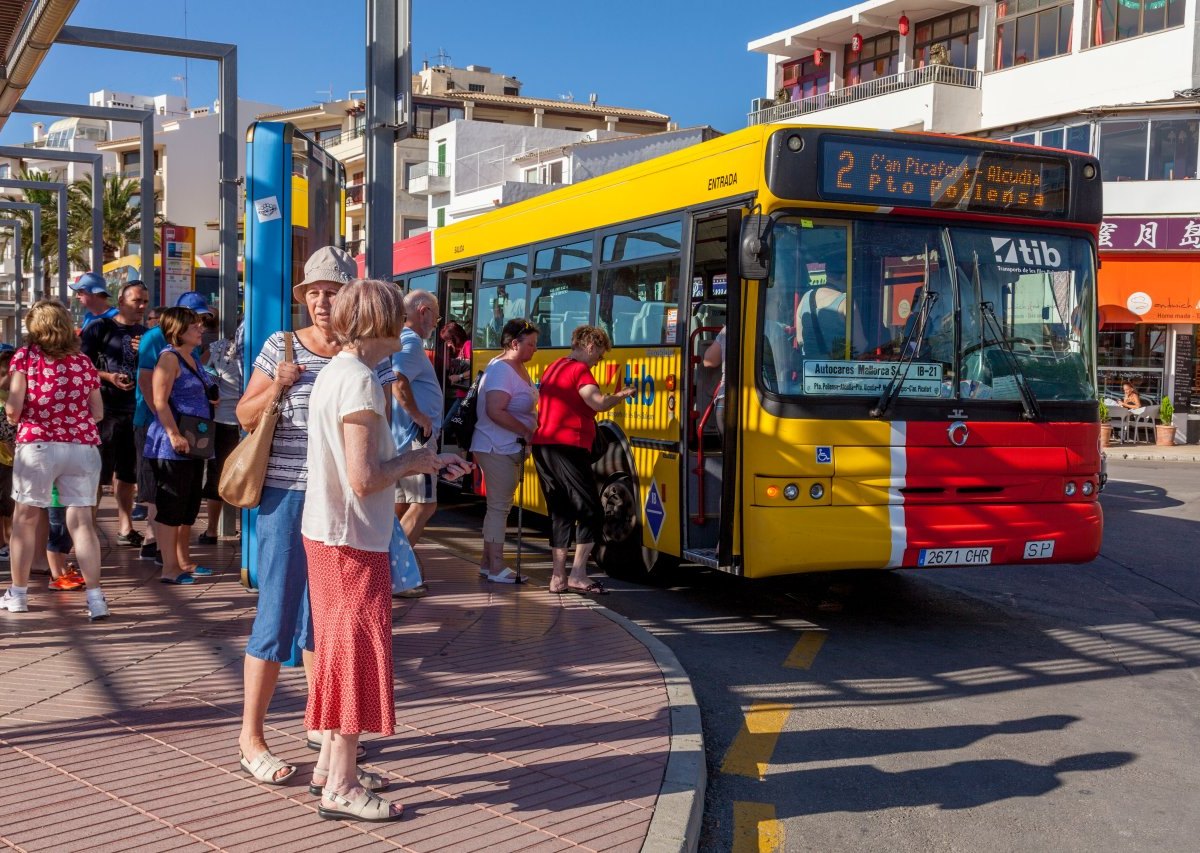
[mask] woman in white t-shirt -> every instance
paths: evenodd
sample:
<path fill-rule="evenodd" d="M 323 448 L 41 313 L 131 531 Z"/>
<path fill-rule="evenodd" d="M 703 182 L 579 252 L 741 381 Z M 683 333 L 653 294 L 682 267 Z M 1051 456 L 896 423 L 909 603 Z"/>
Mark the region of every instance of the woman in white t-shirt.
<path fill-rule="evenodd" d="M 523 461 L 537 425 L 538 392 L 525 366 L 537 351 L 538 331 L 536 326 L 524 319 L 512 319 L 505 324 L 501 333 L 501 355 L 492 360 L 485 370 L 480 385 L 477 421 L 470 449 L 484 475 L 487 506 L 483 528 L 483 553 L 479 569 L 480 576 L 499 583 L 516 583 L 518 574 L 502 564 L 508 513 L 512 506 Z"/>
<path fill-rule="evenodd" d="M 359 280 L 345 286 L 334 304 L 331 327 L 342 348 L 321 371 L 313 384 L 309 406 L 307 459 L 308 483 L 301 528 L 308 565 L 308 583 L 314 629 L 314 653 L 305 722 L 309 730 L 321 730 L 324 736 L 312 787 L 323 789 L 319 813 L 324 818 L 383 822 L 400 818 L 403 808 L 376 796 L 388 780 L 357 770 L 356 753 L 361 732 L 392 734 L 394 730 L 389 553 L 394 517 L 394 486 L 399 477 L 447 469 L 447 476 L 457 477 L 469 472 L 471 465 L 452 454 L 437 455 L 428 447 L 397 454 L 388 426 L 386 398 L 374 367 L 400 349 L 399 335 L 406 319 L 402 292 L 390 282 Z"/>

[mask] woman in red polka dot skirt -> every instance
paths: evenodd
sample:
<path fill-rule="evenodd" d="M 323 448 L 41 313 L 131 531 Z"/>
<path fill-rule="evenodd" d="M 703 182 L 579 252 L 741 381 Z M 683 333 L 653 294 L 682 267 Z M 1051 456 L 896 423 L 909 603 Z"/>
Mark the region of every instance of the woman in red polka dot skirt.
<path fill-rule="evenodd" d="M 331 326 L 342 349 L 318 375 L 311 392 L 309 416 L 308 485 L 301 527 L 306 551 L 315 648 L 306 716 L 307 728 L 325 733 L 311 788 L 321 790 L 320 816 L 379 822 L 401 818 L 403 807 L 381 799 L 375 792 L 387 788 L 387 779 L 357 770 L 356 753 L 361 732 L 391 734 L 394 730 L 391 639 L 391 590 L 388 553 L 394 517 L 394 486 L 399 477 L 448 469 L 451 477 L 469 472 L 469 465 L 450 453 L 439 456 L 425 448 L 396 455 L 386 419 L 386 403 L 373 368 L 399 350 L 399 334 L 406 318 L 400 289 L 388 282 L 361 280 L 345 286 L 334 304 Z"/>

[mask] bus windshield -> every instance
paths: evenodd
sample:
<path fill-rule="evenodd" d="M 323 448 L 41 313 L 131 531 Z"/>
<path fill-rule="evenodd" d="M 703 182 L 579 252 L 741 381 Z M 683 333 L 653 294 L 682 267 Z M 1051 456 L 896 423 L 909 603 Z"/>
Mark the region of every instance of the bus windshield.
<path fill-rule="evenodd" d="M 1094 398 L 1094 255 L 1088 239 L 1056 233 L 1033 232 L 999 226 L 975 227 L 881 221 L 818 220 L 787 217 L 776 222 L 772 234 L 772 263 L 760 308 L 761 384 L 765 391 L 786 398 L 871 397 L 891 390 L 900 397 L 1018 401 L 1031 394 L 1038 401 L 1080 401 Z"/>

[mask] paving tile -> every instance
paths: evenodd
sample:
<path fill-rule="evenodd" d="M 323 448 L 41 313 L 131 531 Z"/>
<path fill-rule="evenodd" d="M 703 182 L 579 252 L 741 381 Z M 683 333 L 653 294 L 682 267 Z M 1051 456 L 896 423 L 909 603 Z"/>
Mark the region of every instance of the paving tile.
<path fill-rule="evenodd" d="M 0 620 L 0 738 L 26 752 L 0 745 L 0 811 L 49 793 L 53 804 L 24 808 L 5 824 L 5 838 L 30 850 L 246 850 L 497 850 L 530 851 L 608 847 L 637 849 L 650 819 L 666 759 L 669 731 L 662 677 L 644 648 L 583 601 L 562 601 L 479 585 L 473 565 L 434 545 L 419 546 L 433 596 L 393 607 L 398 735 L 371 741 L 367 766 L 394 779 L 388 798 L 405 802 L 412 814 L 396 824 L 367 827 L 319 820 L 304 784 L 267 789 L 237 772 L 236 742 L 241 714 L 241 660 L 257 600 L 235 583 L 240 558 L 236 545 L 197 549 L 197 556 L 219 571 L 214 580 L 188 588 L 163 588 L 152 569 L 134 559 L 134 548 L 105 550 L 105 586 L 115 618 L 90 625 L 81 617 L 82 599 L 36 593 L 29 618 Z M 301 670 L 283 671 L 268 717 L 267 737 L 276 755 L 299 766 L 303 784 L 317 756 L 304 747 L 305 687 Z M 47 824 L 64 795 L 73 803 L 71 823 Z M 100 524 L 109 543 L 116 523 L 110 499 L 104 499 Z"/>

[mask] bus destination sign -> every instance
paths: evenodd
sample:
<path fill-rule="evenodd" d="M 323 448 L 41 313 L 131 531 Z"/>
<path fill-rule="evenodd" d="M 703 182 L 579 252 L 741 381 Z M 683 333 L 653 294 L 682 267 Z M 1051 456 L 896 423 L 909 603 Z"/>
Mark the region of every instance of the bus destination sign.
<path fill-rule="evenodd" d="M 822 138 L 819 190 L 822 198 L 880 205 L 1026 215 L 1062 215 L 1067 207 L 1068 164 L 1064 161 L 1029 154 L 920 143 L 909 143 L 831 136 Z"/>

